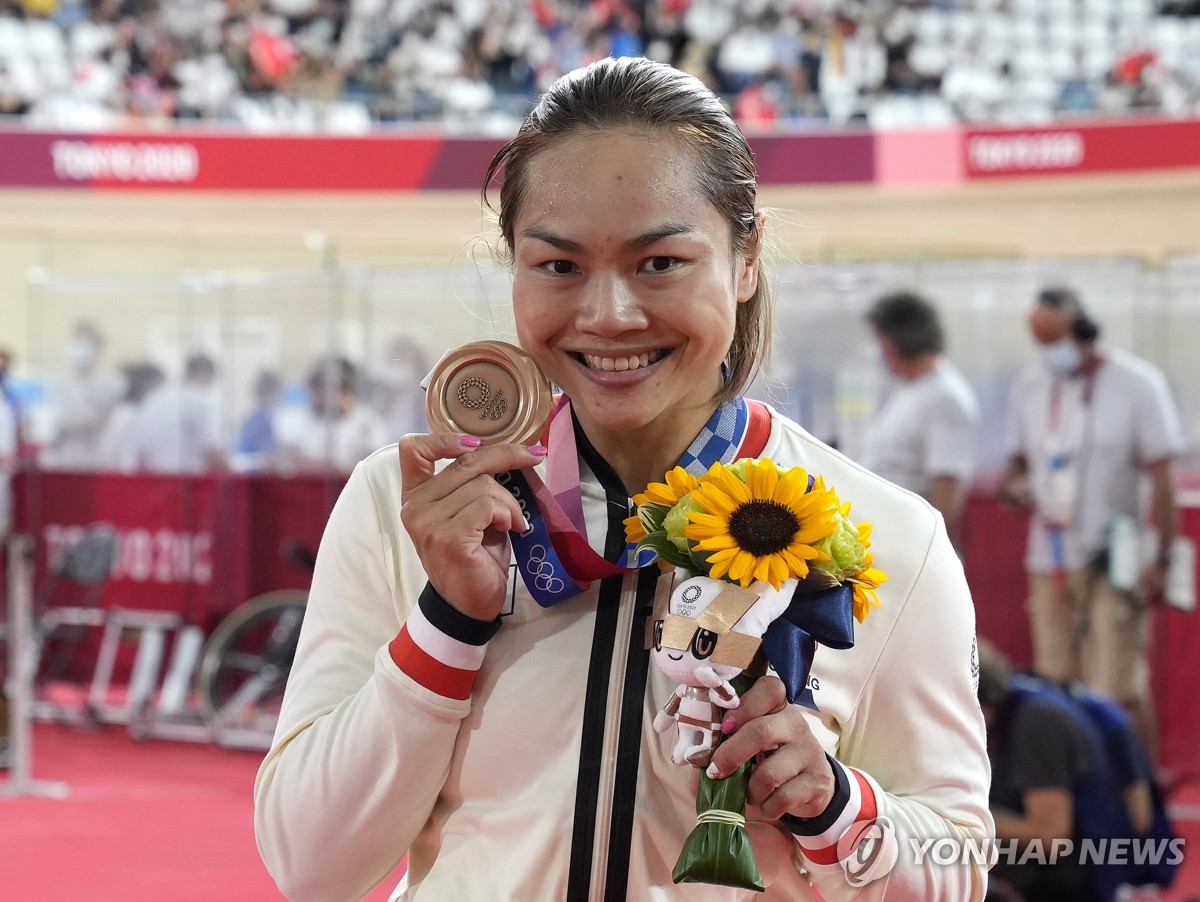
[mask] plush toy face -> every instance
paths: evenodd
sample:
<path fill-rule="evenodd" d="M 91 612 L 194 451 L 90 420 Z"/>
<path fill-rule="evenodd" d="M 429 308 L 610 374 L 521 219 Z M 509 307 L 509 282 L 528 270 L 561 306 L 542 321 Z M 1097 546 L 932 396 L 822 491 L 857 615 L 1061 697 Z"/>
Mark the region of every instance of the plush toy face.
<path fill-rule="evenodd" d="M 727 680 L 740 673 L 751 661 L 767 624 L 785 608 L 791 592 L 776 592 L 765 584 L 756 584 L 750 589 L 742 589 L 728 582 L 698 575 L 683 581 L 673 589 L 667 613 L 655 623 L 653 660 L 664 673 L 679 683 L 692 686 L 710 686 L 713 673 L 722 680 Z"/>

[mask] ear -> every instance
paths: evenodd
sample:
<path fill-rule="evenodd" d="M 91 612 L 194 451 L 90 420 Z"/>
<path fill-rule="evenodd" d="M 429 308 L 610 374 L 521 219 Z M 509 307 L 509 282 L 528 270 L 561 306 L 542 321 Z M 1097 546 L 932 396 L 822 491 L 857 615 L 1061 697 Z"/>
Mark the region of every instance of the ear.
<path fill-rule="evenodd" d="M 736 295 L 738 303 L 745 303 L 753 297 L 757 288 L 760 271 L 761 251 L 765 235 L 765 219 L 760 213 L 756 221 L 756 233 L 752 243 L 744 257 L 739 257 L 736 273 Z"/>

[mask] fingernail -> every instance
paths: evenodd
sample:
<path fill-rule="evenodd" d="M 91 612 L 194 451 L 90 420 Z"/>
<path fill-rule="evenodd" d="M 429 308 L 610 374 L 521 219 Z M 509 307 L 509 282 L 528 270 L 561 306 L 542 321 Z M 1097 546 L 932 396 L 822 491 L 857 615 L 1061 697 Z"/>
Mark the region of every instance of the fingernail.
<path fill-rule="evenodd" d="M 479 437 L 471 435 L 464 435 L 460 437 L 461 445 L 468 448 L 477 448 L 481 446 L 482 441 Z"/>
<path fill-rule="evenodd" d="M 536 444 L 537 445 L 528 446 L 527 451 L 532 455 L 536 457 L 544 457 L 547 453 L 547 449 L 544 445 Z"/>
<path fill-rule="evenodd" d="M 721 777 L 720 769 L 714 764 L 711 762 L 706 771 L 707 776 L 711 779 L 720 779 Z"/>
<path fill-rule="evenodd" d="M 731 716 L 726 716 L 721 723 L 721 729 L 723 734 L 732 734 L 737 728 L 737 724 Z"/>

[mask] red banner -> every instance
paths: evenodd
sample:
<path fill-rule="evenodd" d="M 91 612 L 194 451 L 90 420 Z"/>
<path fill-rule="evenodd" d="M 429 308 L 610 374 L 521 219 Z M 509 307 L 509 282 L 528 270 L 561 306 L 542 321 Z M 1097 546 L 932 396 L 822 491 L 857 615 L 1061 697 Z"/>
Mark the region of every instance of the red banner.
<path fill-rule="evenodd" d="M 1127 122 L 1095 124 L 1079 123 L 1024 129 L 971 129 L 965 131 L 962 148 L 965 172 L 969 178 L 1020 175 L 1131 171 L 1181 167 L 1200 166 L 1200 120 L 1175 121 L 1132 120 Z"/>
<path fill-rule="evenodd" d="M 291 542 L 315 551 L 326 520 L 342 484 L 342 478 L 291 478 L 226 475 L 196 478 L 109 474 L 25 472 L 16 477 L 17 528 L 36 537 L 38 587 L 46 605 L 75 603 L 88 588 L 50 577 L 51 566 L 90 524 L 105 523 L 114 528 L 118 542 L 117 558 L 98 602 L 102 605 L 181 612 L 193 621 L 207 626 L 252 596 L 278 588 L 307 588 L 309 574 L 286 556 L 284 547 Z"/>
<path fill-rule="evenodd" d="M 374 134 L 366 136 L 268 136 L 210 132 L 80 134 L 0 131 L 0 186 L 199 190 L 366 190 L 479 189 L 488 163 L 504 141 L 497 138 L 449 138 L 436 134 Z M 750 140 L 759 159 L 761 184 L 791 184 L 871 181 L 874 176 L 873 136 L 868 132 L 835 133 L 754 136 Z"/>

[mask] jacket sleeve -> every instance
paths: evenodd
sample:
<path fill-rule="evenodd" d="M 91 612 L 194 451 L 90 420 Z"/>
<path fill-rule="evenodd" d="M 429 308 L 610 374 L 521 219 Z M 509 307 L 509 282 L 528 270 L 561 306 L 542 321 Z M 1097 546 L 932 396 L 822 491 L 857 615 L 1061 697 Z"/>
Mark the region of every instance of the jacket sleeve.
<path fill-rule="evenodd" d="M 485 649 L 442 636 L 421 616 L 414 597 L 424 583 L 411 546 L 400 533 L 397 510 L 387 510 L 389 493 L 373 484 L 361 463 L 352 475 L 331 514 L 319 551 L 303 626 L 273 745 L 261 766 L 255 785 L 255 828 L 260 854 L 283 893 L 296 902 L 341 901 L 361 898 L 394 869 L 429 816 L 448 773 L 460 723 L 470 710 L 469 691 Z M 420 679 L 422 667 L 445 680 Z M 396 577 L 408 556 L 406 580 Z"/>
<path fill-rule="evenodd" d="M 938 517 L 934 538 L 896 619 L 840 739 L 836 758 L 850 791 L 842 811 L 819 826 L 825 828 L 819 836 L 796 836 L 814 884 L 827 902 L 882 900 L 895 902 L 976 902 L 985 896 L 989 848 L 995 829 L 988 805 L 990 770 L 983 719 L 976 697 L 974 611 L 963 570 Z"/>

